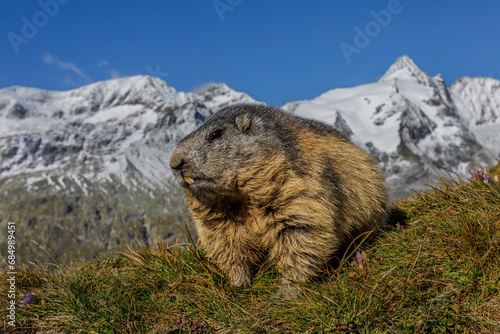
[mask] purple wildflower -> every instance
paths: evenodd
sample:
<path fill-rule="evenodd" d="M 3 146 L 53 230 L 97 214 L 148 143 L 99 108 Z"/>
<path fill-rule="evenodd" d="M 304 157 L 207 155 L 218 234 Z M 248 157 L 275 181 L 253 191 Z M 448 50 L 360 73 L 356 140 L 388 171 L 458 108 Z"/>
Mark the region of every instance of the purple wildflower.
<path fill-rule="evenodd" d="M 482 168 L 478 168 L 477 170 L 472 169 L 468 170 L 472 177 L 471 180 L 478 181 L 482 181 L 485 183 L 489 183 L 491 177 L 486 168 L 480 169 Z M 498 179 L 498 178 L 499 177 L 495 178 Z"/>
<path fill-rule="evenodd" d="M 362 268 L 363 268 L 363 257 L 361 252 L 357 251 L 355 255 L 355 260 L 359 267 Z"/>
<path fill-rule="evenodd" d="M 469 173 L 471 174 L 472 178 L 472 179 L 476 179 L 477 173 L 476 175 L 476 170 L 474 169 L 469 169 Z"/>
<path fill-rule="evenodd" d="M 23 300 L 19 302 L 19 306 L 22 308 L 33 302 L 34 298 L 34 294 L 30 293 L 32 292 L 28 292 L 23 296 Z"/>

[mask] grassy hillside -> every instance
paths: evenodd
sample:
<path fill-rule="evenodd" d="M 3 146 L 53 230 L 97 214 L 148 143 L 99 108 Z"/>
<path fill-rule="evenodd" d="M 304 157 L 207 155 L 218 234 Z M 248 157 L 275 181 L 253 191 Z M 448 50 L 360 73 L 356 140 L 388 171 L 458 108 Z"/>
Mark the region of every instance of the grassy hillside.
<path fill-rule="evenodd" d="M 391 225 L 370 244 L 363 246 L 355 256 L 344 261 L 319 281 L 301 286 L 303 292 L 297 299 L 283 300 L 275 297 L 279 277 L 272 266 L 262 266 L 258 272 L 252 289 L 233 288 L 204 257 L 202 250 L 188 244 L 167 245 L 162 242 L 127 250 L 112 256 L 100 257 L 88 263 L 65 266 L 52 265 L 56 269 L 50 272 L 43 265 L 31 264 L 17 268 L 16 319 L 18 332 L 38 333 L 327 333 L 500 333 L 500 184 L 491 178 L 487 184 L 482 180 L 440 180 L 431 190 L 394 203 Z M 1 277 L 0 330 L 7 332 L 8 274 Z M 26 305 L 20 309 L 18 302 L 26 299 Z M 490 174 L 500 175 L 500 166 Z M 33 301 L 25 294 L 29 292 L 34 294 Z"/>

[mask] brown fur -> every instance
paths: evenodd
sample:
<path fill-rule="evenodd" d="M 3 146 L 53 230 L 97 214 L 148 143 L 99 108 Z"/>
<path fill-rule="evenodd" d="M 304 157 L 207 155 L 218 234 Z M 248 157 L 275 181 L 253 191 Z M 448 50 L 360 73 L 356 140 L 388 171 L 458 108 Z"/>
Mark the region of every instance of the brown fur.
<path fill-rule="evenodd" d="M 376 230 L 386 221 L 387 195 L 382 174 L 372 157 L 350 142 L 332 128 L 322 123 L 293 116 L 274 108 L 255 105 L 239 105 L 222 109 L 197 130 L 183 139 L 172 155 L 170 164 L 174 174 L 182 186 L 202 245 L 208 255 L 230 279 L 231 285 L 248 287 L 252 284 L 252 265 L 268 260 L 275 264 L 282 277 L 282 294 L 286 294 L 294 282 L 305 282 L 317 275 L 334 256 L 342 256 L 340 249 L 362 233 Z"/>

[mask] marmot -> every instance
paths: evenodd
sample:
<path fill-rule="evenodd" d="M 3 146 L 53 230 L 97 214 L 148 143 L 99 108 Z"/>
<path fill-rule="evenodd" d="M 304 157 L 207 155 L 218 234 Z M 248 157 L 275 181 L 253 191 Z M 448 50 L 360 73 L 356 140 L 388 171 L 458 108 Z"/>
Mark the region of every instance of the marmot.
<path fill-rule="evenodd" d="M 348 244 L 362 233 L 376 230 L 386 222 L 388 197 L 382 173 L 372 157 L 331 127 L 318 121 L 297 117 L 272 107 L 258 105 L 243 104 L 223 108 L 210 117 L 200 128 L 183 138 L 171 156 L 170 166 L 174 175 L 183 188 L 199 239 L 207 255 L 229 277 L 231 285 L 250 288 L 252 281 L 252 265 L 267 260 L 273 262 L 282 276 L 280 295 L 295 294 L 296 283 L 306 282 L 317 275 L 333 257 L 343 255 L 338 253 L 342 245 Z"/>

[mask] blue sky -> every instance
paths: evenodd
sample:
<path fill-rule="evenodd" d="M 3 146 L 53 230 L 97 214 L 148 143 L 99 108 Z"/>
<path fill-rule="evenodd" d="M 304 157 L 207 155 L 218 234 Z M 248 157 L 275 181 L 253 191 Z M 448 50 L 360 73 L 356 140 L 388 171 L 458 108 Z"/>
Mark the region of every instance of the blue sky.
<path fill-rule="evenodd" d="M 179 91 L 190 91 L 209 82 L 225 82 L 233 89 L 246 92 L 258 100 L 278 106 L 290 101 L 313 98 L 330 89 L 351 86 L 376 81 L 400 55 L 409 55 L 421 69 L 433 75 L 441 73 L 448 85 L 461 76 L 487 76 L 500 79 L 500 1 L 470 1 L 390 0 L 378 1 L 344 0 L 332 1 L 194 0 L 172 1 L 164 0 L 150 1 L 43 0 L 39 1 L 1 1 L 0 6 L 0 88 L 19 85 L 55 90 L 65 90 L 114 77 L 147 74 L 158 75 Z"/>

